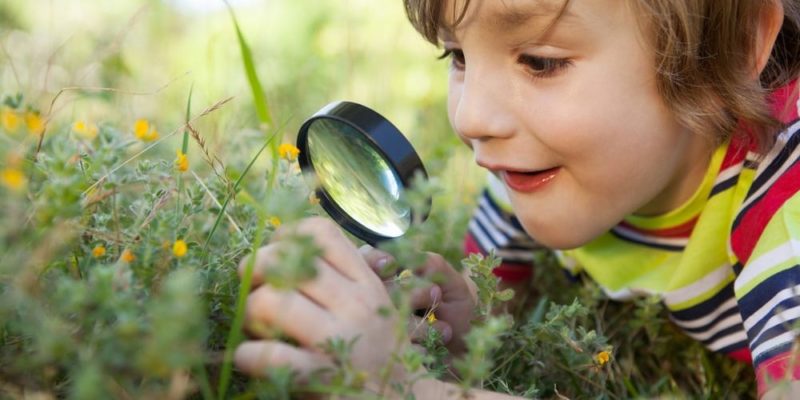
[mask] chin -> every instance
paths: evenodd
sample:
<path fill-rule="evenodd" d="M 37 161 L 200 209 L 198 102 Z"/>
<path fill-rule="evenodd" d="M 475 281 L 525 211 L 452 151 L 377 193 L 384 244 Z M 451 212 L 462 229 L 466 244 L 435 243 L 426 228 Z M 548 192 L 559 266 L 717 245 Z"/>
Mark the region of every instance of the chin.
<path fill-rule="evenodd" d="M 523 226 L 528 233 L 537 243 L 550 249 L 559 250 L 568 250 L 584 246 L 604 233 L 607 230 L 571 229 L 566 225 L 561 225 L 554 229 L 541 229 L 541 227 L 529 226 L 523 223 Z"/>

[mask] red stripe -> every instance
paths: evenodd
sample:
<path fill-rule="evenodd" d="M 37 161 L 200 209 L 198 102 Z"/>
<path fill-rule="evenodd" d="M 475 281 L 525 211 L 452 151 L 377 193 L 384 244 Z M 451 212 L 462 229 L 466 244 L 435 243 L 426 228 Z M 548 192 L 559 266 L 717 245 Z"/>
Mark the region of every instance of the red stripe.
<path fill-rule="evenodd" d="M 720 168 L 720 172 L 743 161 L 745 159 L 749 149 L 746 142 L 746 138 L 741 135 L 734 135 L 728 148 Z"/>
<path fill-rule="evenodd" d="M 757 387 L 759 399 L 769 389 L 779 381 L 790 380 L 795 381 L 800 380 L 800 356 L 795 352 L 788 352 L 773 357 L 761 363 L 756 371 Z"/>
<path fill-rule="evenodd" d="M 518 282 L 529 279 L 533 276 L 533 267 L 529 264 L 521 264 L 504 262 L 493 270 L 493 274 L 502 280 L 508 282 Z M 486 254 L 471 234 L 467 233 L 464 242 L 465 255 L 476 254 Z"/>
<path fill-rule="evenodd" d="M 731 352 L 727 354 L 730 358 L 741 362 L 752 363 L 752 355 L 749 349 L 747 347 Z"/>
<path fill-rule="evenodd" d="M 770 220 L 785 202 L 800 191 L 800 164 L 795 164 L 788 169 L 767 191 L 762 198 L 749 208 L 739 224 L 734 230 L 731 236 L 731 245 L 740 262 L 745 266 L 752 253 L 753 249 Z"/>
<path fill-rule="evenodd" d="M 674 227 L 659 229 L 646 229 L 633 226 L 624 221 L 618 225 L 622 227 L 645 235 L 663 238 L 676 238 L 678 237 L 685 238 L 689 237 L 697 221 L 698 217 L 696 215 L 694 218 L 680 225 Z"/>

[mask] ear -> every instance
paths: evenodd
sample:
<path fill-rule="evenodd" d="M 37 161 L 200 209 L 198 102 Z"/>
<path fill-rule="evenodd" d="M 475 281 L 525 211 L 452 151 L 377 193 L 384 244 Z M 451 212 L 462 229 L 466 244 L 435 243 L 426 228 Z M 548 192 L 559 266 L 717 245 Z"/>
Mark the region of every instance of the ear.
<path fill-rule="evenodd" d="M 762 10 L 759 18 L 759 22 L 756 33 L 756 40 L 754 48 L 755 62 L 753 74 L 756 80 L 766 66 L 769 60 L 777 37 L 781 29 L 784 18 L 784 10 L 782 0 L 768 0 Z"/>

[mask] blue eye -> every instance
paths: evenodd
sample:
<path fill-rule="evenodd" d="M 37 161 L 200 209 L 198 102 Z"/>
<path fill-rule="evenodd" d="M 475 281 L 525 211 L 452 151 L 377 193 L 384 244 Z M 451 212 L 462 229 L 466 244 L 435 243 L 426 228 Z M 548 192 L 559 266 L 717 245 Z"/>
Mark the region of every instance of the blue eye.
<path fill-rule="evenodd" d="M 533 76 L 539 78 L 546 78 L 554 75 L 572 64 L 571 60 L 564 58 L 549 58 L 530 55 L 520 55 L 518 61 L 520 64 L 524 65 Z"/>
<path fill-rule="evenodd" d="M 452 66 L 457 69 L 463 70 L 465 66 L 465 57 L 463 52 L 461 49 L 453 48 L 447 48 L 437 59 L 445 59 L 449 58 Z"/>

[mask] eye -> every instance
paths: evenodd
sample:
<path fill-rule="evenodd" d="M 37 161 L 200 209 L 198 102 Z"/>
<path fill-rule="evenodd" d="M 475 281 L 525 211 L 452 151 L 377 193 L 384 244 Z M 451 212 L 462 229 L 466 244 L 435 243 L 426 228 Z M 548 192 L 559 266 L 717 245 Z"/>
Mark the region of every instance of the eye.
<path fill-rule="evenodd" d="M 437 59 L 445 59 L 449 58 L 452 66 L 453 67 L 458 70 L 463 70 L 465 66 L 465 57 L 463 52 L 461 49 L 453 48 L 446 48 L 443 52 Z"/>
<path fill-rule="evenodd" d="M 544 78 L 551 77 L 557 74 L 567 67 L 572 66 L 572 61 L 565 58 L 549 58 L 530 55 L 520 55 L 518 61 L 518 62 L 526 67 L 531 75 L 537 78 Z"/>

